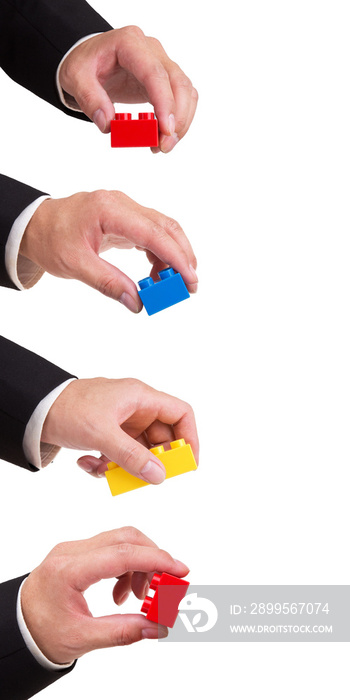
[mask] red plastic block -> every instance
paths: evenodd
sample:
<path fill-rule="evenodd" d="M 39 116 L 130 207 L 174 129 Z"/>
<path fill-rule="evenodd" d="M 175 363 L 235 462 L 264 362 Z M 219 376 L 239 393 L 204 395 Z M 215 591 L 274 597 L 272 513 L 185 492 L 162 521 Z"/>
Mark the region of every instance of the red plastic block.
<path fill-rule="evenodd" d="M 161 574 L 155 573 L 149 587 L 155 591 L 154 597 L 146 596 L 142 605 L 141 612 L 147 613 L 147 619 L 172 628 L 174 625 L 177 617 L 179 604 L 186 594 L 187 590 L 189 586 L 189 582 L 174 576 L 164 573 Z M 159 594 L 160 586 L 162 592 Z"/>
<path fill-rule="evenodd" d="M 115 119 L 111 121 L 111 147 L 157 147 L 159 142 L 158 139 L 158 121 L 155 117 L 154 113 L 139 113 L 138 119 L 132 119 L 131 113 L 115 113 Z"/>

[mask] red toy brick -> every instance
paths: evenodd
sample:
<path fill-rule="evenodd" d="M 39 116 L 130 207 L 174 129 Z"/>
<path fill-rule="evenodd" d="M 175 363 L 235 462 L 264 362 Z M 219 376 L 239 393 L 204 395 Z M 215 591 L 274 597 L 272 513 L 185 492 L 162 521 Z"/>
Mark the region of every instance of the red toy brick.
<path fill-rule="evenodd" d="M 115 113 L 115 119 L 111 121 L 111 147 L 157 147 L 159 142 L 158 137 L 158 121 L 155 117 L 154 113 L 139 113 L 138 119 L 132 119 L 131 113 Z"/>
<path fill-rule="evenodd" d="M 149 587 L 155 591 L 154 597 L 146 596 L 140 611 L 146 613 L 147 619 L 172 628 L 174 625 L 177 617 L 179 604 L 186 594 L 187 590 L 189 586 L 189 582 L 166 573 L 159 574 L 155 573 Z M 160 587 L 162 589 L 159 595 Z"/>

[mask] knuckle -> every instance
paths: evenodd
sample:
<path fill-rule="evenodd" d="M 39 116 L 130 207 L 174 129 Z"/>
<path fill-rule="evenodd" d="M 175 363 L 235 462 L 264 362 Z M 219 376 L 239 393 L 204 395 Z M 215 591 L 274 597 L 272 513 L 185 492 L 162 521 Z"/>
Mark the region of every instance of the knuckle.
<path fill-rule="evenodd" d="M 192 99 L 197 103 L 199 99 L 199 95 L 197 90 L 195 89 L 197 88 L 192 87 Z"/>
<path fill-rule="evenodd" d="M 178 135 L 182 135 L 185 130 L 187 125 L 187 115 L 181 115 L 183 116 L 178 116 L 176 120 L 176 130 Z"/>
<path fill-rule="evenodd" d="M 109 275 L 101 277 L 98 282 L 96 287 L 98 291 L 107 297 L 113 297 L 114 295 L 115 285 L 115 281 L 114 276 L 110 275 Z"/>
<path fill-rule="evenodd" d="M 95 92 L 93 86 L 86 85 L 86 80 L 82 79 L 77 82 L 78 88 L 77 86 L 76 99 L 80 106 L 84 105 L 88 105 L 94 101 L 95 97 Z"/>
<path fill-rule="evenodd" d="M 127 542 L 129 539 L 138 540 L 142 538 L 142 533 L 138 529 L 133 526 L 125 526 L 121 528 L 121 533 Z"/>
<path fill-rule="evenodd" d="M 167 218 L 166 221 L 166 226 L 169 231 L 174 234 L 176 234 L 180 232 L 181 230 L 181 228 L 179 224 L 175 219 L 171 218 Z"/>
<path fill-rule="evenodd" d="M 71 543 L 69 542 L 62 542 L 57 544 L 56 544 L 51 551 L 49 556 L 58 557 L 65 555 L 66 555 L 67 551 L 70 547 Z"/>
<path fill-rule="evenodd" d="M 70 561 L 70 557 L 63 553 L 59 551 L 55 552 L 56 548 L 49 554 L 53 555 L 46 558 L 46 559 L 43 563 L 45 570 L 45 575 L 48 580 L 58 577 L 62 578 L 65 571 L 69 565 Z"/>
<path fill-rule="evenodd" d="M 194 418 L 194 411 L 191 405 L 187 402 L 185 402 L 185 406 L 187 414 Z"/>
<path fill-rule="evenodd" d="M 192 83 L 189 77 L 177 66 L 176 67 L 176 71 L 175 69 L 173 79 L 179 89 L 184 90 L 185 90 L 192 93 L 192 89 L 193 89 Z"/>
<path fill-rule="evenodd" d="M 192 88 L 193 88 L 191 80 L 184 74 L 183 73 L 180 79 L 179 78 L 179 83 L 180 87 L 186 90 L 192 94 Z"/>
<path fill-rule="evenodd" d="M 123 448 L 121 451 L 121 456 L 123 463 L 124 466 L 128 469 L 128 468 L 133 466 L 136 460 L 138 452 L 138 444 L 136 444 L 131 447 Z"/>
<path fill-rule="evenodd" d="M 136 394 L 140 393 L 141 390 L 142 392 L 142 387 L 144 386 L 143 382 L 135 378 L 125 378 L 121 380 L 119 381 L 121 381 L 125 384 L 129 393 L 130 396 L 131 392 L 135 392 Z"/>
<path fill-rule="evenodd" d="M 163 227 L 159 224 L 155 223 L 153 223 L 150 229 L 149 236 L 150 240 L 154 242 L 155 239 L 161 243 L 167 241 L 167 234 Z"/>
<path fill-rule="evenodd" d="M 151 36 L 147 38 L 152 48 L 159 50 L 159 49 L 163 50 L 163 47 L 161 43 L 156 37 Z"/>
<path fill-rule="evenodd" d="M 117 630 L 113 635 L 112 642 L 113 646 L 124 646 L 131 645 L 135 641 L 135 637 L 125 623 L 121 623 Z"/>
<path fill-rule="evenodd" d="M 107 190 L 101 189 L 95 191 L 90 193 L 89 198 L 90 196 L 90 203 L 92 207 L 102 207 L 109 203 L 111 199 L 111 192 Z"/>
<path fill-rule="evenodd" d="M 134 546 L 128 542 L 124 542 L 117 545 L 116 546 L 116 551 L 117 557 L 121 559 L 126 562 L 132 555 L 134 550 Z"/>
<path fill-rule="evenodd" d="M 157 60 L 152 62 L 152 64 L 145 70 L 144 79 L 145 81 L 149 80 L 155 82 L 163 83 L 165 79 L 168 80 L 168 74 L 162 63 Z"/>
<path fill-rule="evenodd" d="M 142 30 L 138 26 L 134 25 L 128 25 L 121 30 L 126 38 L 132 40 L 144 38 L 144 34 Z"/>
<path fill-rule="evenodd" d="M 192 407 L 188 402 L 181 400 L 182 408 L 183 412 L 183 416 L 185 416 L 189 418 L 193 421 L 194 419 L 194 412 Z"/>

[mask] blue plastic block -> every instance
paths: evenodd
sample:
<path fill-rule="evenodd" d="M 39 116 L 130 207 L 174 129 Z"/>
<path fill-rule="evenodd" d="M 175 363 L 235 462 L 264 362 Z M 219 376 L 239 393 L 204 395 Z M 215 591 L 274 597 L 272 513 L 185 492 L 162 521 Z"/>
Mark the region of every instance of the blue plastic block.
<path fill-rule="evenodd" d="M 140 288 L 139 295 L 148 315 L 152 315 L 173 305 L 186 299 L 190 296 L 185 284 L 180 274 L 174 271 L 173 268 L 168 268 L 159 272 L 160 281 L 154 282 L 150 276 L 138 282 Z"/>

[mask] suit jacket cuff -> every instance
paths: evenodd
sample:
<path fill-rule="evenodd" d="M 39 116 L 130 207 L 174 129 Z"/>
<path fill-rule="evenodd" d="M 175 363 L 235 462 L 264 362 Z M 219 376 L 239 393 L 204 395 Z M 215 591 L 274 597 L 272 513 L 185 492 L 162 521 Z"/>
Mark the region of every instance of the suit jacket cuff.
<path fill-rule="evenodd" d="M 48 670 L 38 663 L 26 645 L 17 623 L 16 611 L 18 592 L 23 580 L 28 576 L 26 575 L 0 584 L 0 624 L 1 628 L 0 643 L 0 663 L 1 697 L 13 700 L 26 700 L 42 690 L 71 671 L 75 665 L 60 671 Z"/>
<path fill-rule="evenodd" d="M 61 671 L 70 668 L 74 662 L 65 664 L 56 664 L 47 659 L 35 642 L 25 622 L 22 610 L 21 601 L 21 591 L 25 579 L 23 579 L 18 592 L 16 610 L 17 623 L 22 636 L 28 649 L 40 665 L 44 668 L 50 671 Z"/>
<path fill-rule="evenodd" d="M 23 450 L 23 439 L 28 422 L 39 403 L 54 389 L 69 379 L 73 378 L 73 375 L 54 365 L 43 358 L 0 336 L 0 458 L 33 471 L 37 471 L 37 467 L 29 462 Z"/>
<path fill-rule="evenodd" d="M 47 198 L 49 195 L 43 192 L 9 177 L 0 174 L 0 189 L 2 204 L 0 212 L 0 285 L 3 286 L 16 289 L 21 288 L 14 282 L 7 269 L 5 262 L 5 257 L 9 258 L 13 255 L 12 251 L 6 252 L 9 236 L 15 221 L 18 220 L 26 208 L 41 197 Z M 12 270 L 13 263 L 12 260 L 9 264 Z M 17 279 L 17 272 L 14 272 L 14 278 Z"/>
<path fill-rule="evenodd" d="M 62 392 L 76 378 L 70 378 L 51 391 L 37 406 L 29 420 L 25 430 L 23 441 L 23 451 L 29 463 L 40 469 L 50 463 L 59 452 L 60 447 L 41 442 L 41 436 L 43 427 L 46 417 L 55 401 Z"/>
<path fill-rule="evenodd" d="M 57 2 L 50 0 L 42 0 L 38 2 L 23 2 L 19 3 L 13 0 L 0 3 L 0 58 L 1 66 L 12 79 L 40 97 L 71 116 L 87 120 L 85 115 L 70 110 L 64 107 L 58 95 L 55 80 L 57 67 L 65 54 L 78 40 L 93 33 L 109 31 L 113 28 L 84 0 L 61 0 Z"/>
<path fill-rule="evenodd" d="M 31 288 L 37 283 L 44 273 L 43 269 L 23 256 L 19 254 L 20 245 L 26 228 L 30 220 L 41 203 L 47 199 L 48 195 L 42 195 L 36 199 L 23 210 L 15 220 L 10 231 L 5 248 L 5 264 L 7 272 L 11 280 L 18 289 L 22 290 Z"/>

